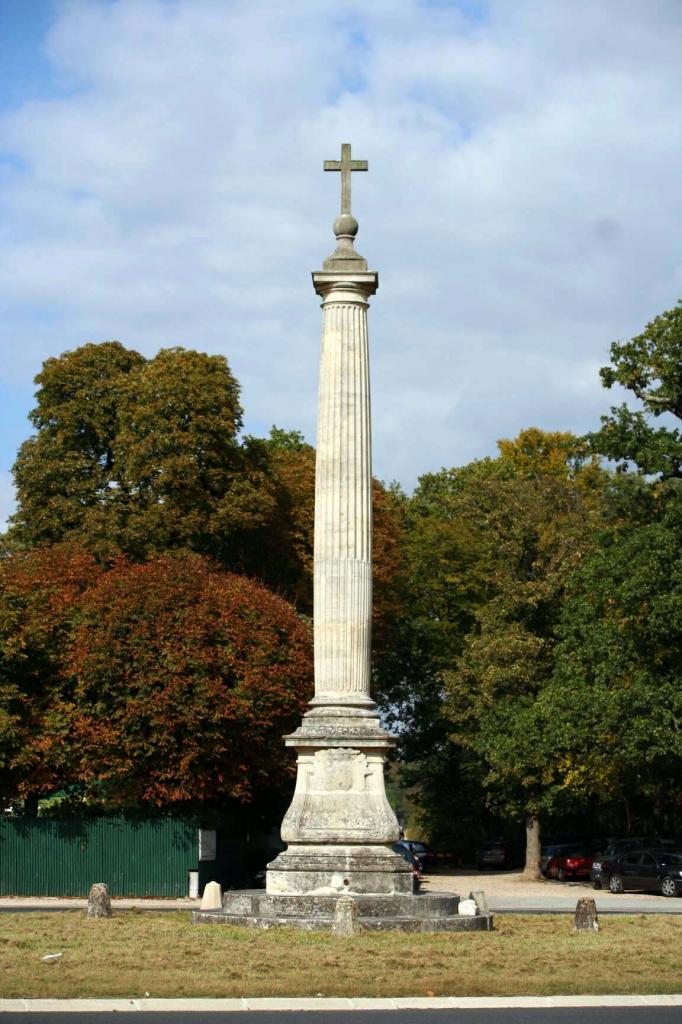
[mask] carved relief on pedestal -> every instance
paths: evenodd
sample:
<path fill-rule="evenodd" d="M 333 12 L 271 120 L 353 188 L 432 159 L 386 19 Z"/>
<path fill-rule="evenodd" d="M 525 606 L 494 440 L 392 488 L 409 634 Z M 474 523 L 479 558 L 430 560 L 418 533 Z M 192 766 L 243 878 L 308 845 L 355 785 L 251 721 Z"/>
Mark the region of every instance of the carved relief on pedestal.
<path fill-rule="evenodd" d="M 397 822 L 385 796 L 383 773 L 383 757 L 369 756 L 359 750 L 347 748 L 329 748 L 312 753 L 303 753 L 299 756 L 297 784 L 293 802 L 282 823 L 282 837 L 285 842 L 335 842 L 339 843 L 376 842 L 389 842 L 397 840 Z"/>

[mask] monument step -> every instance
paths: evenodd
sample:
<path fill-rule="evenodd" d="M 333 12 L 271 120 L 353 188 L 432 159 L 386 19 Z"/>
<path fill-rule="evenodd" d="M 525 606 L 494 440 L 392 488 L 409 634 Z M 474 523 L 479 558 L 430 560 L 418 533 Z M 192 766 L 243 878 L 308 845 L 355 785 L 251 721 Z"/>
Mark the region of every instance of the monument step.
<path fill-rule="evenodd" d="M 269 894 L 263 890 L 226 891 L 223 897 L 223 912 L 239 915 L 254 915 L 266 917 L 283 917 L 301 913 L 306 917 L 333 916 L 338 896 Z M 450 893 L 431 893 L 386 895 L 350 894 L 356 902 L 359 917 L 404 916 L 449 916 L 457 913 L 460 897 Z"/>
<path fill-rule="evenodd" d="M 370 931 L 396 931 L 414 933 L 481 931 L 491 931 L 493 927 L 493 914 L 481 914 L 474 917 L 466 917 L 455 914 L 450 916 L 403 916 L 365 917 L 359 918 L 360 929 Z M 293 928 L 309 931 L 331 931 L 334 918 L 330 915 L 307 917 L 300 915 L 276 916 L 241 915 L 227 913 L 223 911 L 194 911 L 192 916 L 193 924 L 223 925 L 258 928 L 264 930 L 275 928 Z"/>
<path fill-rule="evenodd" d="M 473 917 L 459 916 L 458 911 L 460 896 L 448 893 L 425 893 L 410 895 L 352 895 L 357 907 L 357 916 L 361 929 L 376 931 L 395 930 L 405 932 L 468 931 L 492 930 L 492 915 L 483 912 Z M 316 931 L 331 930 L 338 897 L 309 895 L 295 896 L 269 894 L 261 890 L 244 890 L 224 893 L 223 906 L 219 909 L 193 912 L 193 923 L 200 924 L 244 926 L 260 928 L 289 927 Z"/>

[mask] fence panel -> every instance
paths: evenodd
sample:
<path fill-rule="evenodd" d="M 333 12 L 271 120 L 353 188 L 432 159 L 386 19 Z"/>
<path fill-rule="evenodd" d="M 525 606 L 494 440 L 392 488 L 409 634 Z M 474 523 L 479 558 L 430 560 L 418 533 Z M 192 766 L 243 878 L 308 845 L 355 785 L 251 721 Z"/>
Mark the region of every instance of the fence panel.
<path fill-rule="evenodd" d="M 0 819 L 0 895 L 51 896 L 86 896 L 93 882 L 105 882 L 113 896 L 131 896 L 182 897 L 187 895 L 187 871 L 198 869 L 197 822 L 172 819 L 131 820 L 120 818 L 79 819 L 20 819 Z"/>

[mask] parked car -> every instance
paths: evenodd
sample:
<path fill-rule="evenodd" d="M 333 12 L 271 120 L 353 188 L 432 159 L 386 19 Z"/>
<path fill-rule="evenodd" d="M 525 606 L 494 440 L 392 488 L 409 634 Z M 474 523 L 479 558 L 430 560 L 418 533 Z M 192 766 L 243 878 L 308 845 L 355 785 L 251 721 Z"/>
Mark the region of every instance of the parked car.
<path fill-rule="evenodd" d="M 482 844 L 478 849 L 476 853 L 476 866 L 479 871 L 492 868 L 504 869 L 512 867 L 514 862 L 514 852 L 511 844 L 503 840 L 494 840 Z"/>
<path fill-rule="evenodd" d="M 578 846 L 561 849 L 549 859 L 546 873 L 548 877 L 563 881 L 570 879 L 589 878 L 595 855 L 594 851 L 588 848 Z"/>
<path fill-rule="evenodd" d="M 666 849 L 674 851 L 682 848 L 681 841 L 659 837 L 626 837 L 626 838 L 610 840 L 605 847 L 595 858 L 590 873 L 590 879 L 595 889 L 600 889 L 608 885 L 611 872 L 611 865 L 627 854 L 654 849 L 661 850 Z"/>
<path fill-rule="evenodd" d="M 541 853 L 540 864 L 541 873 L 548 878 L 548 870 L 551 859 L 558 857 L 575 848 L 575 843 L 561 842 L 557 843 L 550 843 L 542 847 Z"/>
<path fill-rule="evenodd" d="M 400 841 L 393 844 L 393 851 L 397 853 L 406 860 L 412 869 L 413 892 L 418 892 L 421 884 L 422 869 L 420 859 L 405 845 L 405 841 Z"/>
<path fill-rule="evenodd" d="M 402 845 L 408 849 L 419 859 L 422 869 L 426 868 L 436 861 L 436 857 L 428 848 L 426 844 L 420 841 L 403 839 L 398 841 L 398 845 Z"/>
<path fill-rule="evenodd" d="M 627 853 L 611 861 L 601 861 L 600 866 L 600 880 L 602 885 L 606 885 L 613 894 L 631 890 L 658 891 L 664 896 L 669 897 L 682 894 L 682 852 L 675 852 L 668 850 L 640 850 Z"/>

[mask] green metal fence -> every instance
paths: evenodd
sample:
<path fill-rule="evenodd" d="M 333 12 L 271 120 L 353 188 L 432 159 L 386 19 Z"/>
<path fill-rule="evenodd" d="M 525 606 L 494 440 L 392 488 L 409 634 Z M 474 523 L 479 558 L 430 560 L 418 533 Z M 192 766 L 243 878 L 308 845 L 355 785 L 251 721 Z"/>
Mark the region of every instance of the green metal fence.
<path fill-rule="evenodd" d="M 169 819 L 130 820 L 121 818 L 75 819 L 20 819 L 0 819 L 0 895 L 35 896 L 86 896 L 93 882 L 105 882 L 113 896 L 185 897 L 188 892 L 188 870 L 198 870 L 197 822 Z"/>

